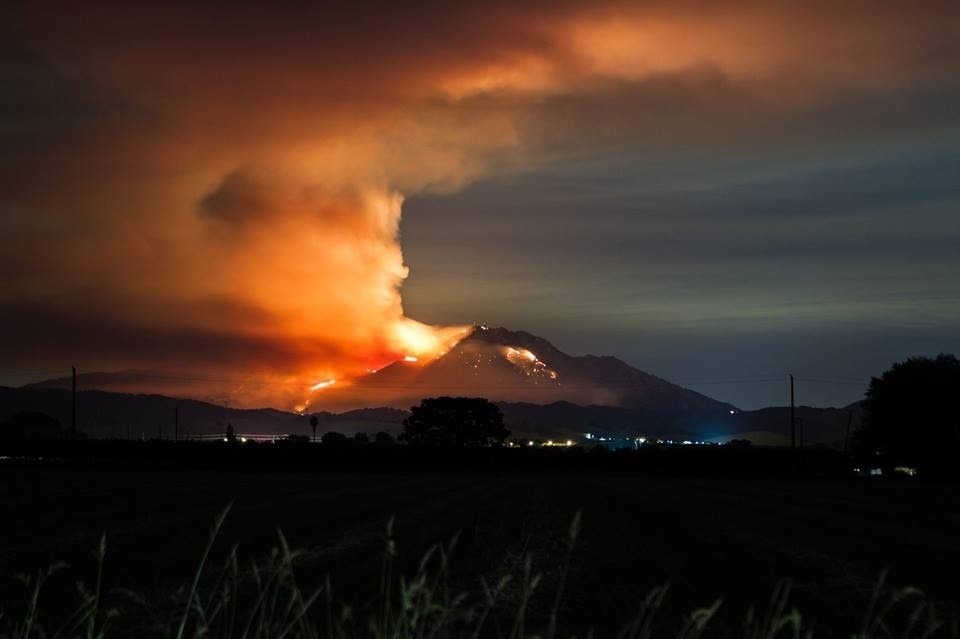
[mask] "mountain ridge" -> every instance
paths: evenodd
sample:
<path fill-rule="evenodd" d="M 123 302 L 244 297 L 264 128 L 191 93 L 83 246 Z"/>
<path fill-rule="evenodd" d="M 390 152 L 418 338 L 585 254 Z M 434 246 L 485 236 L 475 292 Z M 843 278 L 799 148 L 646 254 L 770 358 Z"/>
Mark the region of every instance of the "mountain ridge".
<path fill-rule="evenodd" d="M 333 387 L 316 392 L 310 404 L 340 408 L 367 403 L 374 395 L 383 404 L 405 406 L 427 396 L 458 394 L 483 396 L 493 400 L 542 404 L 564 401 L 582 405 L 603 405 L 658 410 L 720 414 L 738 409 L 732 405 L 680 386 L 629 365 L 616 357 L 591 355 L 573 356 L 563 352 L 546 339 L 528 332 L 478 326 L 446 352 L 427 362 L 397 361 L 345 387 Z"/>
<path fill-rule="evenodd" d="M 769 432 L 781 443 L 789 434 L 788 408 L 772 407 L 747 411 L 683 387 L 636 368 L 613 355 L 568 355 L 544 338 L 525 331 L 478 326 L 445 351 L 430 360 L 400 359 L 350 384 L 332 383 L 313 392 L 303 413 L 319 416 L 324 429 L 356 431 L 398 430 L 407 410 L 428 396 L 483 396 L 500 405 L 508 426 L 518 436 L 574 436 L 592 432 L 614 436 L 645 435 L 707 439 L 734 436 L 740 433 Z M 272 409 L 228 409 L 229 398 L 212 402 L 169 399 L 178 396 L 178 388 L 189 387 L 189 378 L 139 371 L 115 373 L 90 373 L 77 376 L 83 390 L 100 384 L 125 393 L 142 387 L 161 388 L 166 392 L 132 396 L 165 397 L 171 401 L 199 402 L 208 406 L 196 420 L 206 432 L 217 432 L 231 419 L 247 428 L 274 434 L 303 431 L 305 418 L 295 412 Z M 842 409 L 797 407 L 798 421 L 805 424 L 808 443 L 844 441 L 850 407 Z M 64 378 L 27 385 L 24 390 L 70 389 L 70 378 Z M 131 409 L 140 421 L 149 424 L 158 422 L 143 408 Z M 172 411 L 172 404 L 156 407 L 163 415 Z M 140 399 L 133 403 L 148 404 L 159 400 Z M 111 414 L 121 414 L 123 409 L 113 408 Z"/>
<path fill-rule="evenodd" d="M 77 393 L 79 431 L 91 437 L 173 438 L 176 420 L 180 437 L 220 435 L 230 423 L 239 434 L 273 436 L 310 434 L 309 417 L 315 414 L 319 420 L 318 434 L 333 430 L 349 435 L 361 432 L 372 434 L 383 431 L 398 435 L 408 411 L 388 407 L 367 408 L 339 413 L 321 411 L 304 415 L 269 408 L 253 409 L 230 408 L 197 400 L 174 398 L 161 395 L 115 393 L 96 390 L 84 390 Z M 718 441 L 746 437 L 760 443 L 784 445 L 789 443 L 789 407 L 768 407 L 752 411 L 741 411 L 722 420 L 699 421 L 694 415 L 666 414 L 614 406 L 584 406 L 561 401 L 544 405 L 496 401 L 514 438 L 571 439 L 585 442 L 585 435 L 625 438 L 645 436 L 679 439 L 700 439 Z M 4 437 L 2 424 L 18 413 L 43 413 L 58 421 L 63 429 L 69 426 L 71 417 L 71 391 L 62 389 L 0 387 L 0 440 Z M 858 405 L 839 408 L 796 407 L 797 419 L 804 427 L 806 444 L 842 448 L 851 415 L 853 429 L 859 425 L 860 411 Z"/>

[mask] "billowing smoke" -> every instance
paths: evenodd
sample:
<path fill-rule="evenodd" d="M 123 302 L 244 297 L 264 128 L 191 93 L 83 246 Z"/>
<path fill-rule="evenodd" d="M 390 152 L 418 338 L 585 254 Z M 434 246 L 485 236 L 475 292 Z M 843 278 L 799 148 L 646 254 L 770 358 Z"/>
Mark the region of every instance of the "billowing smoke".
<path fill-rule="evenodd" d="M 654 155 L 683 147 L 741 147 L 792 134 L 778 119 L 784 112 L 802 113 L 808 126 L 797 130 L 797 141 L 867 127 L 849 106 L 914 85 L 939 86 L 958 75 L 957 3 L 839 3 L 553 2 L 401 3 L 379 8 L 318 2 L 276 11 L 243 4 L 163 5 L 154 11 L 136 3 L 37 8 L 25 3 L 9 11 L 0 32 L 1 187 L 0 318 L 5 383 L 15 383 L 70 370 L 136 370 L 155 389 L 161 379 L 180 392 L 221 395 L 236 405 L 294 405 L 316 383 L 345 380 L 398 358 L 430 356 L 456 339 L 462 329 L 428 327 L 405 316 L 400 294 L 407 272 L 398 237 L 403 196 L 457 188 L 480 176 L 613 146 Z M 842 95 L 844 111 L 829 103 L 834 94 Z"/>
<path fill-rule="evenodd" d="M 316 385 L 316 380 L 339 380 L 341 384 L 404 356 L 429 358 L 448 346 L 462 328 L 429 326 L 404 316 L 399 289 L 407 275 L 398 238 L 402 199 L 398 192 L 369 185 L 359 185 L 333 192 L 324 185 L 236 171 L 229 174 L 200 202 L 199 210 L 208 244 L 218 247 L 211 259 L 219 260 L 215 267 L 226 298 L 241 300 L 257 308 L 269 309 L 270 319 L 258 329 L 265 335 L 279 335 L 287 342 L 303 345 L 304 353 L 317 352 L 315 357 L 306 359 L 290 384 L 293 388 Z"/>

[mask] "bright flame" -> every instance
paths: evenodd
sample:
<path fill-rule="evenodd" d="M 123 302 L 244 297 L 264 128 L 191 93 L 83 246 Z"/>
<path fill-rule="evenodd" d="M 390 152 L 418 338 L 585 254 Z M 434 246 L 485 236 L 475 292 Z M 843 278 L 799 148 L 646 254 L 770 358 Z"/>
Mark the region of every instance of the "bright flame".
<path fill-rule="evenodd" d="M 556 380 L 558 376 L 556 372 L 550 368 L 536 356 L 533 352 L 528 349 L 508 346 L 504 350 L 504 355 L 508 361 L 519 369 L 527 376 L 545 378 L 552 380 Z"/>
<path fill-rule="evenodd" d="M 402 318 L 393 328 L 394 338 L 401 351 L 406 353 L 404 361 L 416 361 L 435 358 L 446 352 L 470 333 L 470 327 L 459 326 L 449 327 L 436 327 L 407 318 Z"/>
<path fill-rule="evenodd" d="M 431 326 L 406 318 L 402 318 L 391 329 L 393 341 L 392 349 L 395 354 L 393 358 L 385 360 L 376 368 L 365 368 L 363 374 L 369 375 L 377 372 L 380 368 L 398 360 L 409 363 L 427 363 L 444 355 L 459 342 L 470 334 L 471 326 L 439 327 Z M 338 376 L 339 382 L 333 378 L 322 381 L 309 386 L 308 398 L 295 406 L 295 411 L 302 414 L 310 406 L 313 394 L 336 383 L 345 387 L 351 386 L 361 374 L 361 372 Z M 395 353 L 407 353 L 402 356 Z"/>
<path fill-rule="evenodd" d="M 316 391 L 321 389 L 326 388 L 334 384 L 337 381 L 334 379 L 330 379 L 328 380 L 322 381 L 315 384 L 310 387 L 310 391 Z"/>

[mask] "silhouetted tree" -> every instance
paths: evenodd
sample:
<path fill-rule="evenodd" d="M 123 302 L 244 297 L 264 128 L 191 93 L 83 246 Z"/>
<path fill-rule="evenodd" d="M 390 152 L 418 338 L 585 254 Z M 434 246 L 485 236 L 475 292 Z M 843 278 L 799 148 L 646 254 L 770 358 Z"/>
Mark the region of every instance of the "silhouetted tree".
<path fill-rule="evenodd" d="M 362 445 L 368 445 L 370 442 L 370 438 L 368 434 L 364 432 L 357 432 L 353 438 L 355 444 Z"/>
<path fill-rule="evenodd" d="M 0 439 L 17 440 L 35 440 L 58 439 L 64 437 L 64 432 L 59 421 L 49 415 L 38 412 L 22 412 L 13 415 L 0 423 Z"/>
<path fill-rule="evenodd" d="M 319 422 L 317 415 L 312 415 L 309 421 L 312 431 L 312 441 L 316 441 L 316 432 Z"/>
<path fill-rule="evenodd" d="M 496 405 L 484 398 L 440 397 L 425 399 L 411 410 L 411 415 L 403 421 L 404 431 L 400 436 L 401 441 L 411 444 L 424 445 L 477 446 L 500 445 L 511 433 L 504 427 L 502 411 Z"/>
<path fill-rule="evenodd" d="M 235 430 L 232 424 L 228 424 L 226 430 L 225 436 L 227 441 L 231 443 L 236 442 L 236 435 Z"/>
<path fill-rule="evenodd" d="M 349 440 L 347 436 L 339 432 L 329 431 L 331 432 L 324 433 L 320 440 L 322 444 L 330 446 L 341 446 L 347 444 Z"/>
<path fill-rule="evenodd" d="M 855 436 L 855 448 L 859 453 L 879 454 L 891 464 L 916 466 L 923 472 L 937 472 L 953 466 L 960 441 L 960 360 L 951 355 L 942 354 L 935 358 L 917 357 L 896 364 L 879 378 L 872 378 L 863 403 L 864 413 L 862 429 Z"/>
<path fill-rule="evenodd" d="M 393 436 L 386 432 L 381 431 L 377 433 L 374 438 L 374 444 L 378 446 L 390 446 L 395 445 L 395 440 Z"/>

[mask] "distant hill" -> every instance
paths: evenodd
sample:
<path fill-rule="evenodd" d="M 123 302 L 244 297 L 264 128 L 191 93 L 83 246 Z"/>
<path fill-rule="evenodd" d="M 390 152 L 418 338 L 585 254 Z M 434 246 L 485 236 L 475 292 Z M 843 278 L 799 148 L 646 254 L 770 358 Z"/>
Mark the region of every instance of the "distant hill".
<path fill-rule="evenodd" d="M 540 405 L 528 403 L 498 402 L 507 424 L 515 437 L 582 439 L 584 435 L 620 437 L 641 435 L 677 439 L 710 439 L 720 441 L 744 437 L 763 444 L 784 445 L 789 444 L 789 407 L 780 407 L 729 414 L 716 419 L 704 419 L 686 413 L 661 413 L 644 409 L 604 406 L 581 406 L 567 402 Z M 175 413 L 181 437 L 222 434 L 229 422 L 239 434 L 260 435 L 310 434 L 308 417 L 272 409 L 231 409 L 203 402 L 152 395 L 112 393 L 101 391 L 78 392 L 78 426 L 83 434 L 94 437 L 173 438 Z M 0 387 L 0 427 L 13 416 L 26 413 L 49 415 L 65 429 L 69 427 L 71 416 L 70 392 L 58 389 L 29 389 Z M 335 431 L 350 435 L 358 432 L 374 433 L 382 431 L 398 434 L 407 411 L 382 407 L 337 413 L 319 412 L 318 434 Z M 842 446 L 849 413 L 853 413 L 852 429 L 859 425 L 858 406 L 841 409 L 801 407 L 797 409 L 798 422 L 805 426 L 805 440 L 808 445 Z"/>
<path fill-rule="evenodd" d="M 138 370 L 125 370 L 109 372 L 84 372 L 77 374 L 77 387 L 81 390 L 98 390 L 128 394 L 141 394 L 191 398 L 214 404 L 220 404 L 229 398 L 228 388 L 237 383 L 211 383 L 205 378 L 162 371 Z M 72 377 L 64 376 L 26 384 L 21 388 L 36 389 L 52 389 L 69 390 L 72 386 Z"/>
<path fill-rule="evenodd" d="M 173 398 L 159 395 L 116 393 L 101 391 L 80 391 L 77 395 L 78 430 L 90 437 L 173 438 L 175 420 L 181 437 L 222 434 L 229 423 L 240 434 L 272 436 L 290 434 L 310 435 L 309 417 L 274 409 L 234 409 L 195 400 Z M 19 413 L 42 413 L 58 421 L 64 429 L 71 425 L 71 391 L 53 388 L 18 388 L 0 387 L 0 423 Z M 328 412 L 316 413 L 319 419 L 318 434 L 333 430 L 351 435 L 357 432 L 398 432 L 405 412 L 390 408 L 376 408 L 336 414 Z"/>

